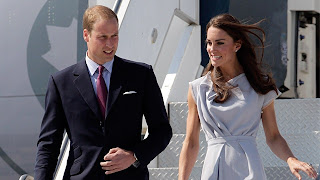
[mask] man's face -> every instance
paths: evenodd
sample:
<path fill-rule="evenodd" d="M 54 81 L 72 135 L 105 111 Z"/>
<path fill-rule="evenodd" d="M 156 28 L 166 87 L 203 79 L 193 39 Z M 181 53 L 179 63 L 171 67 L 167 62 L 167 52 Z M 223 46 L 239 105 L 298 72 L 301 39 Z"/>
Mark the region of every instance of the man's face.
<path fill-rule="evenodd" d="M 107 62 L 112 60 L 115 55 L 118 45 L 118 23 L 116 19 L 115 18 L 111 18 L 106 20 L 102 19 L 97 20 L 97 21 L 93 26 L 91 33 L 86 29 L 84 29 L 83 33 L 84 39 L 87 43 L 88 53 L 88 57 L 98 64 L 102 65 L 103 64 Z"/>

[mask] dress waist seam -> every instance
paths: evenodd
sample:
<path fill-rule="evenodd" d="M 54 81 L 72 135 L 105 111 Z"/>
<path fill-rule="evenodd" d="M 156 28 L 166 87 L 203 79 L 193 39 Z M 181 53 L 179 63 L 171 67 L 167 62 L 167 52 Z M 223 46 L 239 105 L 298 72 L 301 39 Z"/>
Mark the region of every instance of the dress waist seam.
<path fill-rule="evenodd" d="M 256 141 L 255 137 L 251 136 L 222 136 L 224 137 L 219 137 L 207 140 L 208 146 L 218 144 L 223 144 L 228 142 L 237 141 L 235 142 L 246 141 L 250 141 L 254 142 Z"/>

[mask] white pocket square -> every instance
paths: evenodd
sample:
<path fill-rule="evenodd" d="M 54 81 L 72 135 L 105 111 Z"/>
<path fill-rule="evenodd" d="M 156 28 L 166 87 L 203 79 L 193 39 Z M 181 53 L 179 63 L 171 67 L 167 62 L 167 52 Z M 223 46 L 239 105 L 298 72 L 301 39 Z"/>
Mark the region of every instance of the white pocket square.
<path fill-rule="evenodd" d="M 138 93 L 135 91 L 126 91 L 128 92 L 124 92 L 123 95 L 126 95 Z"/>

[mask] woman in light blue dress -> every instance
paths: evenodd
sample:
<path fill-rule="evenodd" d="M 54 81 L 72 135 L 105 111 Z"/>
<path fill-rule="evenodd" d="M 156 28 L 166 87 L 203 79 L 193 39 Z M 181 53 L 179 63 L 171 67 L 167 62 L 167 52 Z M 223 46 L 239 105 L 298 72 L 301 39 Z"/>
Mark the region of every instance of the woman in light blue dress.
<path fill-rule="evenodd" d="M 263 46 L 264 32 L 257 24 L 251 25 L 242 24 L 232 16 L 227 14 L 222 14 L 211 19 L 207 26 L 207 50 L 210 60 L 207 69 L 202 77 L 191 82 L 188 94 L 188 103 L 189 109 L 187 123 L 186 137 L 181 151 L 179 163 L 179 180 L 187 180 L 195 163 L 199 149 L 199 134 L 201 125 L 204 132 L 208 145 L 207 151 L 201 177 L 202 180 L 267 180 L 262 163 L 258 153 L 255 140 L 260 122 L 262 121 L 266 137 L 267 143 L 271 149 L 278 157 L 287 162 L 292 173 L 299 179 L 302 179 L 298 172 L 301 170 L 308 174 L 312 179 L 317 176 L 316 171 L 309 164 L 299 161 L 292 153 L 285 140 L 280 134 L 277 126 L 274 108 L 274 101 L 280 94 L 271 76 L 265 73 L 261 69 L 262 56 L 259 60 L 256 56 L 254 47 L 248 35 L 250 34 L 261 42 L 261 51 L 263 57 Z M 262 33 L 263 39 L 258 35 L 257 31 Z"/>

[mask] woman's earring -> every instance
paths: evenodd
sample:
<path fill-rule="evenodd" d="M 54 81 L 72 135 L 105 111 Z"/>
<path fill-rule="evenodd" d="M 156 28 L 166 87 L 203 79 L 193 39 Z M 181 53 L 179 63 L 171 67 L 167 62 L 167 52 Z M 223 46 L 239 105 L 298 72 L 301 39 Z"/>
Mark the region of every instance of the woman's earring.
<path fill-rule="evenodd" d="M 236 49 L 235 51 L 237 54 L 238 49 Z"/>

